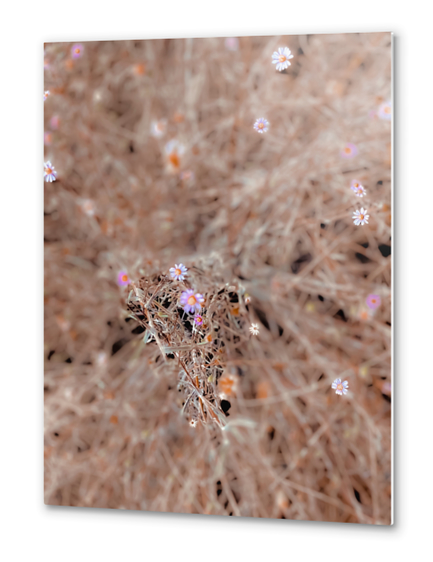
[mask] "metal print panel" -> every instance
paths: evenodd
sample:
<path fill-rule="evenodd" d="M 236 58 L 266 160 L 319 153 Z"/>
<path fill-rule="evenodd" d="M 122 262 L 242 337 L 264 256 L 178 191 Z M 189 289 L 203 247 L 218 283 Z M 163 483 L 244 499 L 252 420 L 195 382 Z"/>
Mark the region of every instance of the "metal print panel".
<path fill-rule="evenodd" d="M 391 33 L 50 43 L 44 49 L 45 363 L 45 503 L 55 505 L 387 525 L 391 520 Z"/>

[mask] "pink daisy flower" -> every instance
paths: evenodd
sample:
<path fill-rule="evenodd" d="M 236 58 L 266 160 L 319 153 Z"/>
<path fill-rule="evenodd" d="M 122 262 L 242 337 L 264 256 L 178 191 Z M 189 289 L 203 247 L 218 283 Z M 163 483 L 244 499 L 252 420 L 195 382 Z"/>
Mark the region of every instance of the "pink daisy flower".
<path fill-rule="evenodd" d="M 358 153 L 358 149 L 355 145 L 351 143 L 347 143 L 342 149 L 340 153 L 343 158 L 351 158 L 355 157 Z"/>
<path fill-rule="evenodd" d="M 56 181 L 57 175 L 57 173 L 54 167 L 49 160 L 48 162 L 44 163 L 44 178 L 46 182 L 52 182 Z"/>
<path fill-rule="evenodd" d="M 192 290 L 187 290 L 181 293 L 180 303 L 186 313 L 198 313 L 201 309 L 204 298 L 202 294 L 196 293 Z"/>
<path fill-rule="evenodd" d="M 369 294 L 366 299 L 366 303 L 369 308 L 373 310 L 379 307 L 381 303 L 381 299 L 379 295 L 371 294 Z"/>
<path fill-rule="evenodd" d="M 365 189 L 358 180 L 352 180 L 351 185 L 351 190 L 354 191 L 355 195 L 359 197 L 362 197 L 366 195 L 366 191 Z"/>
<path fill-rule="evenodd" d="M 198 325 L 202 325 L 203 323 L 203 319 L 201 315 L 197 314 L 194 319 L 194 322 Z"/>
<path fill-rule="evenodd" d="M 337 395 L 343 395 L 347 394 L 348 390 L 348 386 L 349 386 L 347 381 L 342 382 L 340 378 L 336 378 L 332 384 L 332 389 L 334 389 L 335 390 Z"/>
<path fill-rule="evenodd" d="M 269 126 L 269 122 L 264 118 L 258 118 L 254 124 L 254 128 L 257 132 L 262 134 L 268 131 Z"/>
<path fill-rule="evenodd" d="M 84 49 L 82 44 L 74 44 L 71 49 L 71 54 L 72 58 L 77 59 L 81 57 L 83 53 Z"/>
<path fill-rule="evenodd" d="M 184 280 L 185 276 L 187 272 L 187 268 L 182 264 L 177 265 L 176 263 L 175 266 L 171 268 L 170 269 L 169 271 L 172 278 L 180 281 Z"/>
<path fill-rule="evenodd" d="M 280 71 L 280 72 L 288 68 L 291 64 L 289 59 L 293 58 L 291 51 L 288 47 L 282 47 L 275 51 L 272 55 L 272 63 L 276 65 L 276 70 Z"/>
<path fill-rule="evenodd" d="M 128 285 L 130 281 L 126 271 L 121 270 L 118 274 L 117 281 L 119 286 L 124 286 Z"/>

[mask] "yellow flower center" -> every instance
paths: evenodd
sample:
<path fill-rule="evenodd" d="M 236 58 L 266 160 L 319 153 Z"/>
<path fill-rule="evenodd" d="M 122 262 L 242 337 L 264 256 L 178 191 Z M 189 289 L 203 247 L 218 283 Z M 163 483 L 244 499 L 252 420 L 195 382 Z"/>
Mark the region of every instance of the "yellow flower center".
<path fill-rule="evenodd" d="M 180 272 L 182 271 L 178 268 L 175 269 L 175 274 L 178 276 L 180 276 L 182 272 Z"/>
<path fill-rule="evenodd" d="M 280 55 L 279 58 L 279 62 L 282 63 L 286 61 L 286 57 L 284 55 Z"/>
<path fill-rule="evenodd" d="M 80 49 L 78 48 L 76 48 L 75 51 L 76 54 L 79 54 L 80 53 Z"/>
<path fill-rule="evenodd" d="M 194 295 L 191 295 L 188 299 L 188 301 L 187 301 L 189 305 L 194 305 L 198 302 L 197 301 Z"/>
<path fill-rule="evenodd" d="M 343 384 L 338 384 L 337 386 L 337 390 L 342 391 L 343 389 Z"/>
<path fill-rule="evenodd" d="M 358 188 L 359 187 L 359 183 L 354 183 L 354 187 Z"/>
<path fill-rule="evenodd" d="M 359 214 L 359 217 L 358 217 L 361 221 L 364 220 L 364 215 L 363 214 Z"/>
<path fill-rule="evenodd" d="M 391 112 L 391 108 L 388 106 L 387 105 L 384 109 L 385 114 L 386 113 L 390 113 Z"/>
<path fill-rule="evenodd" d="M 48 167 L 47 166 L 46 171 L 47 175 L 51 175 L 52 173 L 52 169 Z"/>
<path fill-rule="evenodd" d="M 350 154 L 351 152 L 351 148 L 349 147 L 345 147 L 344 151 L 346 154 Z"/>
<path fill-rule="evenodd" d="M 128 281 L 128 277 L 125 273 L 121 278 L 122 282 L 126 282 Z"/>
<path fill-rule="evenodd" d="M 264 124 L 265 123 L 261 122 L 258 124 L 258 127 L 259 129 L 263 129 L 264 128 Z"/>

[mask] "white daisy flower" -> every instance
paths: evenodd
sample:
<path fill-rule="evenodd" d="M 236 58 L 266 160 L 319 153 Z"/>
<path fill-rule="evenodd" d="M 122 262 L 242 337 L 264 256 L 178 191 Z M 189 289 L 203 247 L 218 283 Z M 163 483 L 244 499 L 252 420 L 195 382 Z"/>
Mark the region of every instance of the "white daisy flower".
<path fill-rule="evenodd" d="M 153 121 L 151 125 L 151 134 L 156 138 L 158 138 L 162 137 L 165 133 L 167 128 L 167 121 L 166 119 L 162 119 L 158 121 Z"/>
<path fill-rule="evenodd" d="M 351 188 L 354 192 L 356 196 L 361 197 L 365 196 L 367 193 L 364 187 L 357 181 L 359 180 L 352 180 L 351 184 Z"/>
<path fill-rule="evenodd" d="M 348 386 L 348 381 L 343 381 L 342 382 L 340 378 L 336 378 L 332 384 L 332 389 L 334 389 L 335 390 L 337 395 L 343 395 L 347 394 L 349 385 Z"/>
<path fill-rule="evenodd" d="M 252 323 L 249 329 L 252 335 L 258 335 L 259 333 L 259 328 L 258 324 L 256 324 Z"/>
<path fill-rule="evenodd" d="M 197 424 L 197 420 L 196 419 L 192 419 L 189 421 L 189 425 L 194 428 L 195 428 Z"/>
<path fill-rule="evenodd" d="M 187 270 L 187 268 L 182 264 L 175 264 L 175 266 L 171 268 L 170 269 L 169 271 L 172 278 L 180 281 L 184 280 Z"/>
<path fill-rule="evenodd" d="M 55 181 L 57 177 L 57 173 L 54 167 L 49 160 L 48 162 L 44 163 L 44 178 L 46 182 L 51 182 Z"/>
<path fill-rule="evenodd" d="M 46 91 L 44 91 L 44 101 L 46 101 L 46 100 L 50 95 L 50 91 L 48 90 Z"/>
<path fill-rule="evenodd" d="M 367 209 L 361 208 L 360 210 L 356 210 L 353 214 L 352 218 L 354 222 L 355 225 L 361 225 L 368 224 L 369 215 L 367 213 Z"/>
<path fill-rule="evenodd" d="M 264 118 L 258 118 L 254 124 L 254 128 L 257 132 L 262 134 L 268 131 L 269 127 L 269 122 Z"/>
<path fill-rule="evenodd" d="M 291 51 L 288 47 L 282 47 L 273 53 L 272 58 L 272 63 L 276 65 L 276 70 L 281 72 L 287 68 L 292 64 L 288 60 L 293 58 Z"/>

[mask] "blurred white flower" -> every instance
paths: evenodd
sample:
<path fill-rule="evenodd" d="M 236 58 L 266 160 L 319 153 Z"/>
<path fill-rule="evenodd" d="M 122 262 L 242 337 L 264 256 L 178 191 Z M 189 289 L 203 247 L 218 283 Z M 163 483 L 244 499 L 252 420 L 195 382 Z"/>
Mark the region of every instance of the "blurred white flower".
<path fill-rule="evenodd" d="M 380 119 L 385 120 L 391 120 L 392 114 L 391 102 L 388 101 L 380 105 L 379 109 L 378 110 L 378 115 Z"/>
<path fill-rule="evenodd" d="M 162 119 L 157 121 L 153 121 L 151 124 L 151 134 L 156 138 L 160 138 L 165 134 L 167 127 L 167 121 L 166 119 Z"/>
<path fill-rule="evenodd" d="M 46 101 L 46 100 L 50 95 L 50 91 L 48 90 L 46 91 L 44 91 L 44 101 Z"/>
<path fill-rule="evenodd" d="M 249 329 L 252 335 L 258 335 L 259 333 L 259 328 L 258 324 L 256 324 L 252 323 Z"/>
<path fill-rule="evenodd" d="M 351 184 L 351 188 L 353 192 L 354 190 L 355 195 L 359 197 L 363 197 L 367 193 L 364 187 L 356 180 L 352 180 Z"/>

